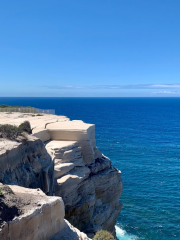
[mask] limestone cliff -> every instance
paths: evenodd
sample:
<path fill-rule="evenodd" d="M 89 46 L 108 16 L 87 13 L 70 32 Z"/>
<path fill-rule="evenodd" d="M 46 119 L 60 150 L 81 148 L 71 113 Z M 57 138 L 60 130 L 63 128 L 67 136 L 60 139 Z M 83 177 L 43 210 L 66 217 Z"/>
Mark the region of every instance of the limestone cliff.
<path fill-rule="evenodd" d="M 55 175 L 54 192 L 56 196 L 60 196 L 63 198 L 65 206 L 66 217 L 75 227 L 88 234 L 91 238 L 97 230 L 104 229 L 110 231 L 115 235 L 115 224 L 118 216 L 121 210 L 121 206 L 119 200 L 122 190 L 122 185 L 120 171 L 113 167 L 110 160 L 102 154 L 96 146 L 95 135 L 95 126 L 92 124 L 86 124 L 81 121 L 68 121 L 61 123 L 53 123 L 46 126 L 52 140 L 46 143 L 45 142 L 46 148 L 50 155 L 55 158 Z"/>
<path fill-rule="evenodd" d="M 21 178 L 16 179 L 17 171 L 24 174 L 24 169 L 26 169 L 29 153 L 32 152 L 33 147 L 31 146 L 28 151 L 22 150 L 20 155 L 16 159 L 21 159 L 15 167 L 8 169 L 11 164 L 3 171 L 1 181 L 9 184 L 11 183 L 27 187 L 40 187 L 47 193 L 52 193 L 56 196 L 62 197 L 65 207 L 65 217 L 73 226 L 86 233 L 89 237 L 93 237 L 94 233 L 100 229 L 104 229 L 109 231 L 115 235 L 115 224 L 118 216 L 121 210 L 121 205 L 118 201 L 122 191 L 121 172 L 113 167 L 111 161 L 101 153 L 96 146 L 95 133 L 95 126 L 92 124 L 86 124 L 81 121 L 71 121 L 67 118 L 63 116 L 58 116 L 48 115 L 33 117 L 27 114 L 22 115 L 14 114 L 10 116 L 4 114 L 2 118 L 4 122 L 19 124 L 26 120 L 30 122 L 32 127 L 34 138 L 33 138 L 35 150 L 38 141 L 38 149 L 42 148 L 42 154 L 34 150 L 35 154 L 30 154 L 31 158 L 28 164 L 31 173 L 29 179 L 31 180 L 25 185 Z M 10 159 L 12 155 L 11 151 L 5 155 Z M 40 177 L 40 181 L 33 181 L 38 176 L 46 176 Z M 54 174 L 48 169 L 52 169 L 54 165 Z M 38 159 L 38 168 L 34 164 Z M 54 178 L 54 183 L 52 187 L 52 175 Z M 39 171 L 36 177 L 36 167 Z M 45 182 L 42 186 L 41 181 Z M 9 175 L 14 177 L 8 178 Z M 34 137 L 41 139 L 41 141 Z"/>

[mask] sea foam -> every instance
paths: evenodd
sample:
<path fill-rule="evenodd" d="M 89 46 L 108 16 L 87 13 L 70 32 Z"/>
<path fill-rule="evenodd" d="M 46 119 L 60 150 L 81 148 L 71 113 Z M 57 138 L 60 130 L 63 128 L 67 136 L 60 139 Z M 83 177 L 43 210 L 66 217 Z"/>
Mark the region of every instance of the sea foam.
<path fill-rule="evenodd" d="M 115 226 L 116 230 L 116 235 L 119 240 L 138 240 L 138 237 L 133 235 L 128 234 L 126 231 L 117 226 Z"/>

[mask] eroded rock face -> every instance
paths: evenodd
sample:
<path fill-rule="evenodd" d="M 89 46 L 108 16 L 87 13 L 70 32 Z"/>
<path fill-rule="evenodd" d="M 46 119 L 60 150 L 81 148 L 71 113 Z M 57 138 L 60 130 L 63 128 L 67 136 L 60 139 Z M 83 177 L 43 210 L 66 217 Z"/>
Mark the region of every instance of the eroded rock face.
<path fill-rule="evenodd" d="M 94 163 L 88 167 L 76 167 L 72 170 L 67 173 L 62 177 L 56 180 L 54 191 L 55 191 L 55 195 L 60 196 L 63 198 L 65 205 L 66 218 L 76 227 L 82 231 L 86 233 L 91 237 L 93 237 L 94 233 L 100 229 L 104 229 L 109 231 L 115 235 L 115 226 L 117 218 L 121 210 L 121 205 L 119 202 L 119 198 L 121 194 L 122 190 L 122 184 L 120 174 L 120 172 L 112 166 L 110 160 L 104 156 L 100 159 L 96 159 Z"/>
<path fill-rule="evenodd" d="M 88 234 L 88 236 L 93 237 L 98 230 L 103 229 L 110 231 L 115 237 L 115 224 L 122 207 L 119 200 L 122 190 L 121 174 L 120 171 L 113 167 L 110 160 L 101 153 L 99 149 L 95 145 L 95 130 L 94 125 L 82 123 L 82 121 L 69 121 L 69 122 L 49 124 L 47 128 L 55 138 L 56 139 L 46 143 L 46 148 L 50 155 L 55 158 L 55 172 L 54 195 L 62 197 L 65 205 L 65 215 L 72 225 L 84 232 Z M 70 129 L 67 136 L 68 127 Z"/>
<path fill-rule="evenodd" d="M 33 135 L 41 139 L 41 141 L 35 138 L 29 141 L 25 145 L 13 142 L 4 142 L 0 141 L 0 181 L 11 184 L 15 184 L 27 187 L 41 187 L 45 193 L 52 193 L 52 177 L 54 168 L 54 186 L 53 195 L 62 197 L 65 205 L 65 215 L 72 225 L 80 230 L 86 233 L 89 237 L 93 237 L 96 232 L 101 229 L 108 230 L 115 236 L 115 226 L 117 218 L 121 210 L 121 205 L 118 201 L 122 191 L 121 172 L 113 167 L 110 160 L 102 154 L 96 146 L 95 133 L 95 126 L 92 124 L 87 124 L 81 121 L 71 121 L 67 118 L 62 116 L 45 115 L 40 117 L 32 117 L 27 114 L 12 114 L 12 116 L 4 114 L 3 121 L 15 124 L 19 124 L 26 120 L 30 121 L 32 128 Z M 5 152 L 2 151 L 5 147 Z"/>
<path fill-rule="evenodd" d="M 0 240 L 13 240 L 17 239 L 22 240 L 63 240 L 90 240 L 86 235 L 75 228 L 67 221 L 64 218 L 65 213 L 64 210 L 64 204 L 62 198 L 53 196 L 49 197 L 44 194 L 40 189 L 29 189 L 17 186 L 4 185 L 0 184 L 3 195 L 4 196 L 0 196 Z M 4 209 L 1 208 L 3 205 Z"/>
<path fill-rule="evenodd" d="M 40 188 L 47 194 L 52 195 L 53 183 L 53 179 L 54 165 L 50 155 L 47 152 L 41 140 L 36 138 L 32 136 L 28 136 L 28 139 L 24 142 L 20 142 L 12 141 L 5 139 L 0 139 L 0 182 L 6 184 L 10 184 L 17 185 L 29 188 Z"/>

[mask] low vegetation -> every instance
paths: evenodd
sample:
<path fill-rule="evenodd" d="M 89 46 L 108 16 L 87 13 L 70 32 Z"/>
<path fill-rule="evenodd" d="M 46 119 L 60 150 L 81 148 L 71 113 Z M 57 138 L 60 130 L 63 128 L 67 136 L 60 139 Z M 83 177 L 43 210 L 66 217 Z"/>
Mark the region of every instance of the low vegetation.
<path fill-rule="evenodd" d="M 29 106 L 23 107 L 25 106 L 10 106 L 6 104 L 2 104 L 1 106 L 0 104 L 0 112 L 8 112 L 10 113 L 15 112 L 28 113 L 39 114 L 40 112 L 39 110 L 34 107 Z"/>
<path fill-rule="evenodd" d="M 23 108 L 21 107 L 25 108 L 22 106 L 10 106 L 5 104 L 1 104 L 3 105 L 0 105 L 0 108 Z M 26 106 L 28 107 L 24 107 L 27 108 L 33 108 L 30 106 Z"/>
<path fill-rule="evenodd" d="M 21 124 L 20 124 L 18 128 L 21 133 L 23 132 L 27 132 L 28 134 L 32 134 L 31 126 L 30 125 L 29 121 L 25 121 Z"/>
<path fill-rule="evenodd" d="M 25 132 L 29 134 L 33 133 L 32 132 L 30 125 L 31 124 L 27 121 L 24 122 L 18 126 L 7 124 L 1 124 L 0 127 L 0 138 L 6 138 L 11 140 L 15 140 L 18 136 L 22 136 L 23 134 L 23 132 Z"/>
<path fill-rule="evenodd" d="M 102 230 L 101 230 L 97 232 L 94 237 L 93 240 L 115 240 L 115 239 L 112 234 L 111 235 L 108 231 Z"/>
<path fill-rule="evenodd" d="M 35 114 L 37 115 L 34 114 L 30 116 L 34 117 L 39 116 L 43 116 L 43 114 Z"/>

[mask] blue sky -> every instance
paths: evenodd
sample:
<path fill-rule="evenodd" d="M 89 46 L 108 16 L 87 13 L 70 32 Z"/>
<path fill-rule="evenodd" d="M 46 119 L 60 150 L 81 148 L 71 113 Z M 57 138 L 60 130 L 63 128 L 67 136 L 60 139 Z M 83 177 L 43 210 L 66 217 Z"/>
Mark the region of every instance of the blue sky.
<path fill-rule="evenodd" d="M 162 97 L 180 97 L 180 0 L 75 0 L 51 0 L 11 1 L 1 1 L 0 8 L 0 96 L 12 96 L 83 97 Z"/>

